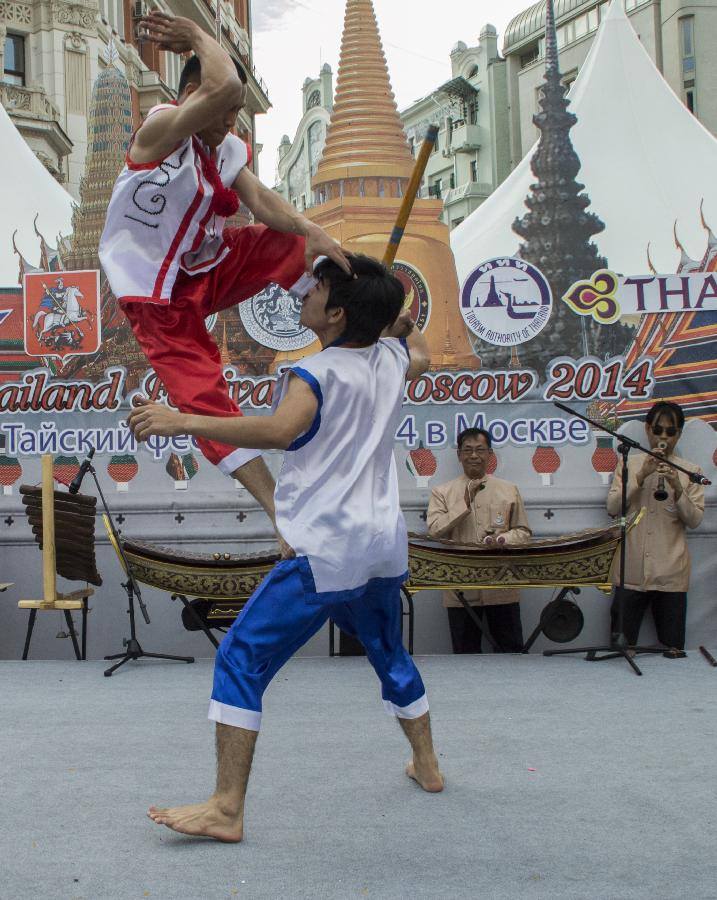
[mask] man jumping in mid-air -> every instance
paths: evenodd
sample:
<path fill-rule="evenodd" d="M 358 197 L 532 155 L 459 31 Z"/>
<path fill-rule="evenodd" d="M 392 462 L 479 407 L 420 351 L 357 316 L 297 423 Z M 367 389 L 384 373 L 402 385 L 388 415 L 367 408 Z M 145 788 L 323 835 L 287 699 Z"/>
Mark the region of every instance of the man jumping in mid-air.
<path fill-rule="evenodd" d="M 190 434 L 245 447 L 282 449 L 286 453 L 276 489 L 277 527 L 296 551 L 296 558 L 279 562 L 251 597 L 218 649 L 209 717 L 216 721 L 218 767 L 216 791 L 206 803 L 166 809 L 150 807 L 150 818 L 177 831 L 227 841 L 242 840 L 245 793 L 262 713 L 262 695 L 273 677 L 294 653 L 331 618 L 345 632 L 360 639 L 381 682 L 384 705 L 400 722 L 414 753 L 406 771 L 425 790 L 436 793 L 444 789 L 432 743 L 427 697 L 421 677 L 402 643 L 400 587 L 408 575 L 407 532 L 400 506 L 393 446 L 400 419 L 405 381 L 419 376 L 430 364 L 427 343 L 404 310 L 404 291 L 399 281 L 374 259 L 350 256 L 354 278 L 328 259 L 318 263 L 316 285 L 303 302 L 300 322 L 316 332 L 324 349 L 287 370 L 280 384 L 272 416 L 216 418 L 176 413 L 161 405 L 148 403 L 130 413 L 130 426 L 139 441 L 153 435 Z"/>
<path fill-rule="evenodd" d="M 141 21 L 146 36 L 164 51 L 193 52 L 180 75 L 177 103 L 154 106 L 134 136 L 109 204 L 99 254 L 105 273 L 141 347 L 175 406 L 183 411 L 214 415 L 241 415 L 229 395 L 218 348 L 205 327 L 205 318 L 259 292 L 272 282 L 289 289 L 322 253 L 348 272 L 348 265 L 339 245 L 251 174 L 248 145 L 230 132 L 246 99 L 246 73 L 217 43 L 190 20 L 154 10 Z M 202 438 L 198 444 L 208 460 L 246 486 L 274 520 L 273 480 L 260 454 Z M 240 199 L 263 225 L 225 229 L 225 220 L 237 211 Z"/>

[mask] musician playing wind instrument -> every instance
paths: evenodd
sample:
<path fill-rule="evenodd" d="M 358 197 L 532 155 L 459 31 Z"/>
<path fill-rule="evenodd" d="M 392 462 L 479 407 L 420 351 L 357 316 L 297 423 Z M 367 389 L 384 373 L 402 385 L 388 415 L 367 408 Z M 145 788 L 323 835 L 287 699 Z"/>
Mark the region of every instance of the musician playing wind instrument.
<path fill-rule="evenodd" d="M 272 416 L 216 418 L 176 413 L 158 404 L 146 404 L 130 413 L 130 426 L 138 440 L 153 435 L 194 434 L 244 447 L 284 449 L 284 462 L 276 487 L 277 526 L 296 551 L 296 558 L 279 562 L 251 597 L 218 649 L 209 717 L 217 723 L 218 776 L 216 792 L 207 803 L 170 809 L 149 808 L 150 818 L 177 831 L 231 841 L 242 840 L 245 791 L 261 717 L 263 692 L 283 664 L 331 618 L 342 630 L 360 640 L 380 680 L 385 709 L 396 716 L 414 751 L 406 773 L 428 792 L 441 792 L 443 785 L 432 743 L 427 699 L 421 676 L 402 644 L 400 588 L 408 573 L 407 531 L 400 507 L 393 445 L 401 414 L 405 382 L 427 370 L 431 358 L 424 338 L 402 308 L 405 300 L 402 284 L 377 261 L 361 256 L 350 256 L 354 278 L 328 259 L 318 263 L 315 285 L 302 304 L 301 323 L 316 333 L 324 349 L 287 370 L 279 386 Z"/>
<path fill-rule="evenodd" d="M 459 434 L 457 455 L 464 474 L 432 490 L 427 516 L 429 536 L 468 543 L 503 544 L 521 544 L 530 540 L 532 534 L 520 493 L 514 484 L 486 473 L 491 450 L 491 438 L 488 431 L 470 427 Z M 462 592 L 481 619 L 484 613 L 492 636 L 500 651 L 519 652 L 523 646 L 518 589 L 468 591 Z M 481 653 L 481 633 L 453 591 L 446 591 L 442 603 L 447 607 L 452 644 L 455 653 Z"/>
<path fill-rule="evenodd" d="M 636 513 L 644 506 L 647 515 L 627 534 L 625 584 L 622 592 L 619 586 L 619 553 L 615 557 L 612 574 L 615 594 L 611 610 L 611 626 L 614 634 L 619 626 L 619 600 L 623 605 L 623 631 L 629 645 L 637 645 L 644 612 L 651 607 L 658 639 L 670 651 L 683 651 L 685 642 L 687 595 L 690 577 L 690 558 L 685 531 L 698 527 L 704 515 L 704 486 L 690 482 L 687 475 L 642 453 L 632 453 L 628 458 L 628 479 L 627 492 L 628 514 Z M 660 401 L 647 410 L 645 430 L 650 449 L 690 471 L 700 472 L 698 465 L 676 455 L 674 451 L 682 433 L 685 419 L 682 409 L 674 402 Z M 621 469 L 618 465 L 611 483 L 607 499 L 607 511 L 612 517 L 620 514 L 622 486 Z"/>

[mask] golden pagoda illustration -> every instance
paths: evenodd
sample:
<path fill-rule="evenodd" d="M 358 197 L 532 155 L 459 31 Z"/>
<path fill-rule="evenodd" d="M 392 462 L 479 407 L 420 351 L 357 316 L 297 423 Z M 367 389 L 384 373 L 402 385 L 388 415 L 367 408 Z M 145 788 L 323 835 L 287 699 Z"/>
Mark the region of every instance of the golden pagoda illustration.
<path fill-rule="evenodd" d="M 316 204 L 305 213 L 349 250 L 382 258 L 414 165 L 395 102 L 372 0 L 347 0 L 335 100 L 324 152 L 312 184 Z M 394 271 L 406 287 L 407 303 L 429 342 L 433 369 L 476 369 L 480 364 L 471 347 L 458 306 L 459 286 L 447 228 L 440 220 L 442 201 L 435 199 L 417 199 L 400 247 Z M 304 356 L 318 348 L 313 347 L 277 356 L 277 363 Z"/>

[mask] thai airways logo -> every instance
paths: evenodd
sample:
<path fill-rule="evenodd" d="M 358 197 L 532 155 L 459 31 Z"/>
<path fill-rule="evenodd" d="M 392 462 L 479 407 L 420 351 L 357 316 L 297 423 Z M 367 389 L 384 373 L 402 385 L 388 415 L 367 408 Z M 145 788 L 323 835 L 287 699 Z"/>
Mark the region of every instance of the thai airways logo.
<path fill-rule="evenodd" d="M 302 349 L 308 346 L 316 340 L 314 332 L 300 324 L 301 303 L 299 299 L 275 284 L 271 284 L 263 291 L 239 305 L 240 316 L 247 333 L 262 346 L 279 351 L 288 351 Z"/>
<path fill-rule="evenodd" d="M 84 355 L 96 353 L 101 344 L 101 327 L 99 271 L 84 271 L 40 272 L 25 275 L 23 289 L 24 317 L 24 351 L 30 356 L 66 358 L 76 355 Z"/>
<path fill-rule="evenodd" d="M 525 261 L 515 258 L 496 258 L 483 263 L 470 274 L 461 290 L 460 309 L 467 326 L 473 334 L 488 343 L 498 346 L 513 346 L 530 340 L 540 333 L 549 320 L 552 310 L 552 295 L 548 281 L 538 269 Z"/>

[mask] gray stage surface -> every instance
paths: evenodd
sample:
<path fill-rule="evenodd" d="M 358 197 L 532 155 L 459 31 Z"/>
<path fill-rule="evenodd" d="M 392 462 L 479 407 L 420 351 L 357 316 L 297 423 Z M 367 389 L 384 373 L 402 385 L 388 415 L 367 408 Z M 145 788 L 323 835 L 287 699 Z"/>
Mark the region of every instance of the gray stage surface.
<path fill-rule="evenodd" d="M 146 805 L 202 800 L 211 788 L 214 768 L 213 727 L 205 718 L 212 663 L 131 663 L 107 680 L 100 662 L 2 661 L 0 891 L 3 900 L 44 897 L 122 900 L 126 898 L 435 898 L 681 898 L 716 898 L 715 793 L 717 674 L 695 651 L 684 661 L 642 656 L 643 678 L 633 676 L 623 660 L 590 665 L 577 657 L 506 656 L 418 658 L 431 699 L 436 740 L 448 786 L 442 795 L 426 795 L 401 773 L 408 752 L 398 726 L 381 710 L 374 676 L 364 659 L 295 659 L 279 674 L 266 696 L 264 724 L 248 795 L 245 843 L 229 846 L 175 835 L 144 817 Z"/>

